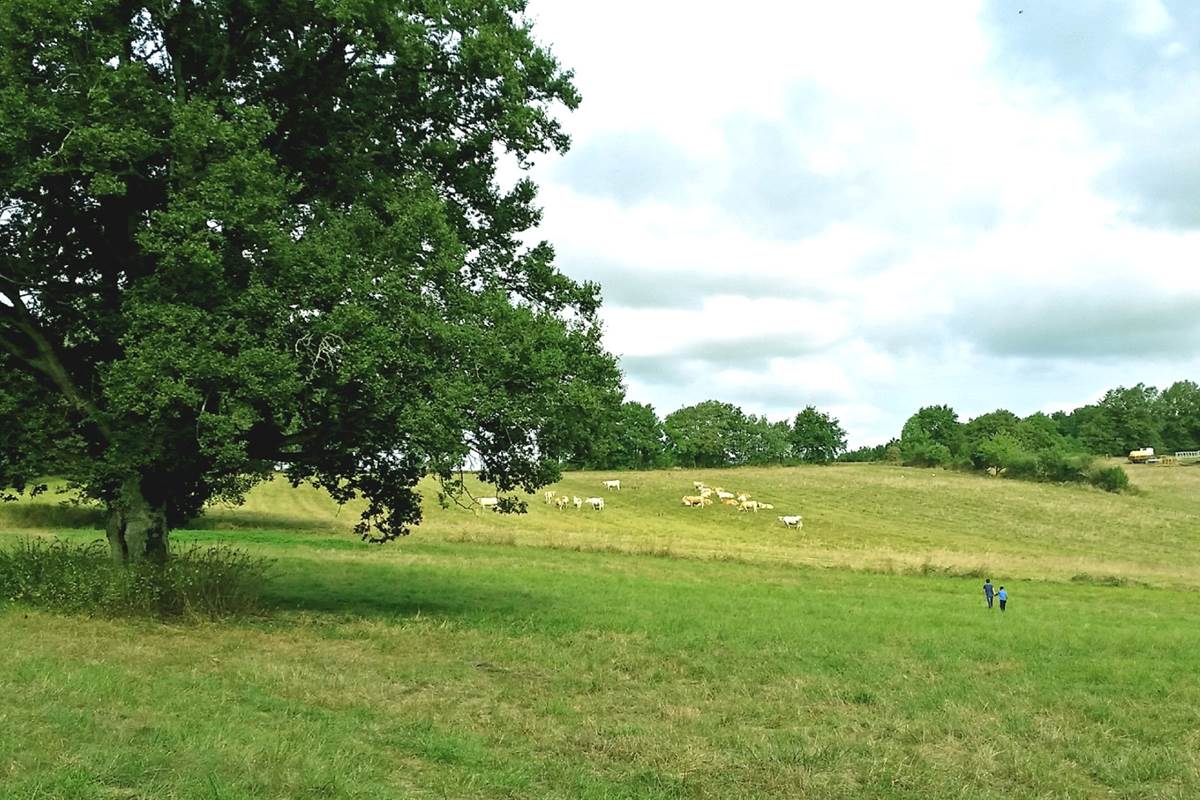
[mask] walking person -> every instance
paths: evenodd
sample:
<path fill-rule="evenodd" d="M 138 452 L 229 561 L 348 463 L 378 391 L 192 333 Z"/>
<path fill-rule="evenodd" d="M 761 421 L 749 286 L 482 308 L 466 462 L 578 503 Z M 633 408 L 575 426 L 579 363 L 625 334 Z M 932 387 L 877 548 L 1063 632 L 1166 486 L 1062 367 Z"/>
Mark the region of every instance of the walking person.
<path fill-rule="evenodd" d="M 1007 598 L 1008 596 L 1004 586 L 1000 586 L 997 595 L 999 602 L 1000 611 L 1004 613 L 1006 606 Z"/>
<path fill-rule="evenodd" d="M 983 591 L 988 609 L 990 610 L 993 608 L 994 588 L 989 578 L 986 578 L 983 587 Z"/>

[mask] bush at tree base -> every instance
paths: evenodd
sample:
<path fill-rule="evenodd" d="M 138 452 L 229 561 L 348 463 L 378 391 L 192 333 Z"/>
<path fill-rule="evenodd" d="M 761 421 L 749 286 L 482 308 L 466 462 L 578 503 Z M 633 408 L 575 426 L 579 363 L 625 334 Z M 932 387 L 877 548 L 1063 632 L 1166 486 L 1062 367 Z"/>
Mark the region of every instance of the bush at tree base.
<path fill-rule="evenodd" d="M 224 618 L 254 612 L 260 608 L 262 588 L 269 576 L 269 561 L 225 546 L 194 547 L 177 552 L 164 566 L 145 562 L 122 565 L 112 562 L 107 543 L 99 540 L 83 544 L 61 540 L 19 539 L 14 546 L 0 549 L 0 602 L 11 601 L 63 612 L 123 616 Z"/>

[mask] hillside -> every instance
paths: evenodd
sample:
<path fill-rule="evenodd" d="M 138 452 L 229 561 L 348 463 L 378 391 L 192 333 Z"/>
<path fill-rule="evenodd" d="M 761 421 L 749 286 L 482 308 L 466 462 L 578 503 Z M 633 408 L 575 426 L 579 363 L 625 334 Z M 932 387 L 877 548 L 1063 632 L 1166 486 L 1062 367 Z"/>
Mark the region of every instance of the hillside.
<path fill-rule="evenodd" d="M 977 475 L 867 464 L 818 467 L 670 471 L 620 473 L 622 492 L 605 492 L 600 482 L 611 474 L 569 472 L 554 489 L 566 494 L 605 496 L 608 504 L 604 512 L 559 510 L 545 504 L 540 495 L 529 497 L 529 514 L 515 517 L 437 506 L 433 482 L 426 486 L 426 520 L 409 541 L 472 542 L 840 567 L 887 572 L 993 573 L 1055 580 L 1116 578 L 1158 585 L 1200 586 L 1200 467 L 1129 466 L 1136 492 L 1115 495 L 1084 487 L 1049 485 L 985 478 Z M 256 488 L 242 507 L 215 507 L 191 526 L 200 530 L 343 532 L 346 545 L 360 546 L 349 531 L 357 516 L 352 507 L 339 510 L 323 493 L 277 480 Z M 100 524 L 96 510 L 61 506 L 53 493 L 34 500 L 0 506 L 0 528 L 53 530 Z M 693 479 L 749 494 L 775 505 L 775 511 L 751 514 L 718 505 L 701 510 L 682 507 L 680 497 L 691 492 Z M 804 530 L 788 531 L 776 519 L 776 514 L 803 514 Z"/>

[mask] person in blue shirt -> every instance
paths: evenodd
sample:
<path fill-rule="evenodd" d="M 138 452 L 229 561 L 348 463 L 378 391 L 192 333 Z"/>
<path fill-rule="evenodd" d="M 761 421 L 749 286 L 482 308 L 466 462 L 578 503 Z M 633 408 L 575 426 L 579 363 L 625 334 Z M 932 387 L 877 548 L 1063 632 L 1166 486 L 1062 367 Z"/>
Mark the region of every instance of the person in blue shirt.
<path fill-rule="evenodd" d="M 1007 599 L 1008 596 L 1004 586 L 1000 586 L 997 595 L 1001 612 L 1005 611 Z"/>
<path fill-rule="evenodd" d="M 986 578 L 983 587 L 983 591 L 988 609 L 991 610 L 993 606 L 994 588 L 989 578 Z"/>

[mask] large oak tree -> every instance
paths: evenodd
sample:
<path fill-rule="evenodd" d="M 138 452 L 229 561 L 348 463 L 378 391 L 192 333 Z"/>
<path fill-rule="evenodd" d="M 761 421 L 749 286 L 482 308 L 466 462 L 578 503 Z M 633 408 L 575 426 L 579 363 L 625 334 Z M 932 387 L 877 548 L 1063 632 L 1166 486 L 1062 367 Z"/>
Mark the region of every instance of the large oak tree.
<path fill-rule="evenodd" d="M 553 114 L 579 102 L 569 76 L 536 40 L 517 0 L 0 0 L 0 485 L 28 491 L 44 473 L 63 475 L 75 491 L 106 506 L 114 555 L 129 560 L 166 558 L 169 529 L 217 499 L 234 501 L 275 471 L 328 488 L 338 500 L 366 498 L 361 534 L 379 541 L 402 535 L 421 517 L 416 481 L 432 472 L 453 485 L 454 468 L 471 458 L 501 491 L 535 488 L 555 479 L 560 457 L 575 450 L 590 418 L 613 413 L 620 401 L 619 372 L 599 343 L 597 286 L 573 282 L 554 268 L 550 246 L 525 242 L 539 218 L 533 184 L 525 177 L 504 182 L 497 172 L 508 161 L 518 176 L 538 153 L 564 150 L 568 141 Z"/>

